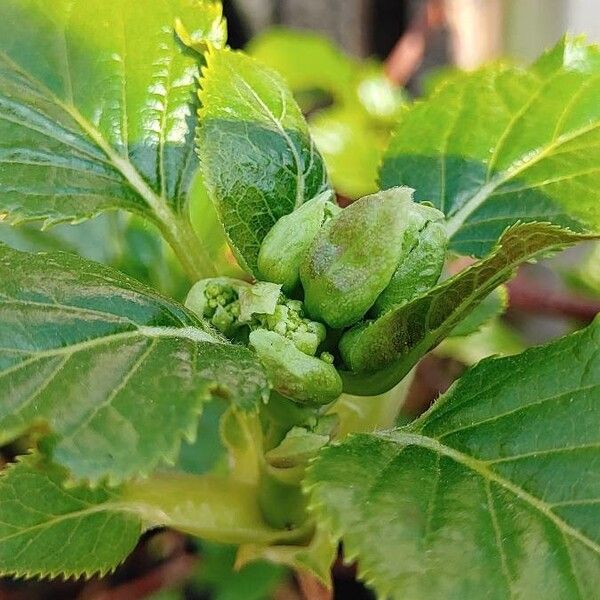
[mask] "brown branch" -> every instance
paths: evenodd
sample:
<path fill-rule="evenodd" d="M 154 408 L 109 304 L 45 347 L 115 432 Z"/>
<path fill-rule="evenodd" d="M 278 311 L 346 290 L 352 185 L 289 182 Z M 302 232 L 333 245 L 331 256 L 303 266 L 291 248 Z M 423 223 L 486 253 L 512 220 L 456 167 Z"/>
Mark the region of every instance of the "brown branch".
<path fill-rule="evenodd" d="M 539 286 L 521 273 L 512 281 L 508 285 L 510 307 L 526 312 L 572 318 L 585 322 L 591 322 L 600 312 L 600 301 L 575 295 L 561 291 L 546 289 Z"/>
<path fill-rule="evenodd" d="M 446 19 L 443 0 L 427 0 L 418 11 L 406 30 L 396 43 L 385 62 L 385 72 L 390 81 L 398 85 L 404 85 L 414 74 L 422 62 L 429 39 L 433 33 L 444 26 Z"/>
<path fill-rule="evenodd" d="M 517 276 L 507 284 L 509 295 L 509 307 L 526 312 L 571 318 L 590 323 L 600 311 L 600 301 L 595 299 L 576 295 L 570 292 L 542 287 L 526 275 L 524 271 L 520 270 Z M 461 271 L 474 263 L 474 259 L 467 257 L 462 257 L 448 264 L 449 271 L 453 275 Z"/>
<path fill-rule="evenodd" d="M 333 600 L 333 590 L 326 587 L 313 575 L 305 571 L 298 570 L 295 573 L 296 580 L 305 600 Z"/>
<path fill-rule="evenodd" d="M 112 588 L 103 590 L 95 594 L 87 596 L 87 600 L 140 600 L 161 590 L 173 587 L 187 579 L 192 573 L 198 562 L 198 558 L 189 554 L 180 554 L 157 567 L 141 577 Z"/>

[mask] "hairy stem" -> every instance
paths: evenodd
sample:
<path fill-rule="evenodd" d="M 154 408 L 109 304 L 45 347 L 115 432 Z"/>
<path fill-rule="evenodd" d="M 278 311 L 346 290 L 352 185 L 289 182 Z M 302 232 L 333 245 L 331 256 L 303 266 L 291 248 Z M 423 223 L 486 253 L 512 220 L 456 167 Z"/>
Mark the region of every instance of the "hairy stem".
<path fill-rule="evenodd" d="M 183 216 L 176 217 L 171 214 L 169 220 L 163 220 L 159 222 L 159 227 L 168 242 L 179 260 L 187 276 L 194 282 L 204 278 L 213 277 L 217 275 L 216 269 L 206 249 L 193 230 L 192 226 L 187 217 Z"/>
<path fill-rule="evenodd" d="M 254 543 L 293 543 L 306 537 L 306 532 L 297 530 L 276 530 L 264 522 L 258 503 L 256 486 L 215 475 L 192 475 L 177 473 L 161 473 L 146 479 L 128 483 L 124 488 L 120 502 L 122 510 L 134 512 L 140 516 L 148 529 L 161 526 L 166 526 L 211 541 L 233 544 Z"/>

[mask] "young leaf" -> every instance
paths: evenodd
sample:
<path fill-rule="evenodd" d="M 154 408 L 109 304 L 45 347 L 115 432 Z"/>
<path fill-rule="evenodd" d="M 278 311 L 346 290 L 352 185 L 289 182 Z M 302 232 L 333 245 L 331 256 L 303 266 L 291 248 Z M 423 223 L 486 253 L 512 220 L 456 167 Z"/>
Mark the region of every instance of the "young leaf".
<path fill-rule="evenodd" d="M 450 337 L 459 337 L 463 338 L 477 332 L 483 327 L 504 313 L 508 306 L 509 300 L 508 291 L 506 286 L 500 286 L 479 303 L 450 333 Z"/>
<path fill-rule="evenodd" d="M 343 359 L 350 370 L 343 373 L 345 391 L 355 394 L 372 395 L 385 392 L 399 382 L 425 353 L 432 349 L 445 337 L 479 304 L 498 286 L 511 278 L 518 265 L 545 252 L 566 247 L 589 237 L 545 223 L 526 223 L 512 226 L 502 236 L 495 249 L 489 256 L 435 287 L 415 300 L 392 310 L 376 320 L 365 325 L 358 325 L 346 335 L 348 342 L 341 344 Z"/>
<path fill-rule="evenodd" d="M 172 461 L 176 457 L 182 435 L 193 438 L 202 404 L 216 395 L 226 397 L 242 409 L 253 409 L 268 396 L 268 386 L 262 368 L 247 349 L 232 345 L 183 308 L 112 269 L 67 254 L 31 255 L 0 247 L 0 443 L 10 440 L 35 427 L 52 432 L 49 445 L 53 460 L 68 468 L 75 478 L 85 478 L 95 482 L 107 476 L 112 483 L 151 470 L 162 460 Z"/>
<path fill-rule="evenodd" d="M 125 0 L 108 0 L 98 3 L 81 0 L 5 0 L 0 5 L 0 213 L 13 223 L 41 219 L 47 224 L 86 219 L 108 209 L 121 208 L 144 215 L 156 222 L 172 245 L 186 247 L 185 257 L 197 244 L 183 214 L 192 177 L 197 165 L 192 148 L 196 122 L 194 95 L 199 59 L 179 42 L 173 28 L 177 19 L 197 38 L 205 34 L 215 40 L 215 31 L 222 30 L 220 3 L 204 0 L 193 4 L 183 0 L 156 0 L 150 3 Z M 189 265 L 192 274 L 199 266 Z"/>
<path fill-rule="evenodd" d="M 482 256 L 492 247 L 504 229 L 517 221 L 548 221 L 575 229 L 582 227 L 600 231 L 600 164 L 598 160 L 600 141 L 600 54 L 597 47 L 586 45 L 583 39 L 567 37 L 529 69 L 503 66 L 486 67 L 473 73 L 453 77 L 439 87 L 433 95 L 404 112 L 382 164 L 380 182 L 383 188 L 404 184 L 415 188 L 417 201 L 430 201 L 447 215 L 452 248 L 461 253 Z"/>
<path fill-rule="evenodd" d="M 90 576 L 96 573 L 103 574 L 115 568 L 133 549 L 142 530 L 141 519 L 134 514 L 123 512 L 119 504 L 119 492 L 102 487 L 92 490 L 83 487 L 64 489 L 66 475 L 62 469 L 42 461 L 37 457 L 28 457 L 21 462 L 10 466 L 0 473 L 0 573 L 22 577 L 43 576 L 55 577 L 61 575 L 68 577 Z"/>
<path fill-rule="evenodd" d="M 600 586 L 600 407 L 600 319 L 590 327 L 544 347 L 535 348 L 513 357 L 485 360 L 467 372 L 427 414 L 406 428 L 369 435 L 356 435 L 340 445 L 323 450 L 309 472 L 307 488 L 312 489 L 312 505 L 318 519 L 326 519 L 334 533 L 343 539 L 347 559 L 357 559 L 362 578 L 374 586 L 381 596 L 404 600 L 416 598 L 477 599 L 543 598 L 549 600 L 572 598 L 595 600 Z"/>
<path fill-rule="evenodd" d="M 212 49 L 206 56 L 207 66 L 202 70 L 198 139 L 198 151 L 206 187 L 216 207 L 235 255 L 242 266 L 252 273 L 256 273 L 258 252 L 265 236 L 278 219 L 329 188 L 323 162 L 310 137 L 306 123 L 292 95 L 280 76 L 247 55 L 227 49 Z"/>

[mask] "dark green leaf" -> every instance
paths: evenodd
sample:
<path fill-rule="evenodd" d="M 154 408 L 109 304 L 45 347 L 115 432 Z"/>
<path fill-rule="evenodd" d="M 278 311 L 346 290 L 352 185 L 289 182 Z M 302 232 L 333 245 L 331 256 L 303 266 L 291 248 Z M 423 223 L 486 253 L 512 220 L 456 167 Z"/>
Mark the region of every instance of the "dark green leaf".
<path fill-rule="evenodd" d="M 461 253 L 482 256 L 492 247 L 506 227 L 518 221 L 548 221 L 575 229 L 600 230 L 600 101 L 600 54 L 597 47 L 586 45 L 583 39 L 567 37 L 529 69 L 494 65 L 469 74 L 455 75 L 439 86 L 434 94 L 403 113 L 381 167 L 380 184 L 385 188 L 403 184 L 415 188 L 417 201 L 430 201 L 447 215 L 452 248 Z"/>
<path fill-rule="evenodd" d="M 374 586 L 381 596 L 404 600 L 439 598 L 446 600 L 508 600 L 514 598 L 530 600 L 597 599 L 600 581 L 600 319 L 590 327 L 544 347 L 535 348 L 513 357 L 483 360 L 458 381 L 424 416 L 406 428 L 369 435 L 356 435 L 340 445 L 323 450 L 307 478 L 316 517 L 327 521 L 335 534 L 343 539 L 347 559 L 358 559 L 361 577 Z"/>
<path fill-rule="evenodd" d="M 208 192 L 215 205 L 233 249 L 241 265 L 252 273 L 256 272 L 258 252 L 266 234 L 278 219 L 328 188 L 327 176 L 322 160 L 311 139 L 303 116 L 281 77 L 249 56 L 226 49 L 212 49 L 206 56 L 207 65 L 202 72 L 200 99 L 201 103 L 198 148 L 202 171 Z"/>
<path fill-rule="evenodd" d="M 133 549 L 142 530 L 140 518 L 134 514 L 125 512 L 119 504 L 119 492 L 102 487 L 91 490 L 84 488 L 63 488 L 66 477 L 64 470 L 29 456 L 23 461 L 0 472 L 0 573 L 22 577 L 41 576 L 89 576 L 95 573 L 103 574 L 115 568 Z"/>
<path fill-rule="evenodd" d="M 52 459 L 69 468 L 74 477 L 96 481 L 106 476 L 112 482 L 150 471 L 162 460 L 175 460 L 182 435 L 193 438 L 202 404 L 214 396 L 224 396 L 242 408 L 254 408 L 267 396 L 268 386 L 262 369 L 247 349 L 230 344 L 184 308 L 114 270 L 67 254 L 33 255 L 2 248 L 0 254 L 0 441 L 9 441 L 35 426 L 52 431 Z"/>

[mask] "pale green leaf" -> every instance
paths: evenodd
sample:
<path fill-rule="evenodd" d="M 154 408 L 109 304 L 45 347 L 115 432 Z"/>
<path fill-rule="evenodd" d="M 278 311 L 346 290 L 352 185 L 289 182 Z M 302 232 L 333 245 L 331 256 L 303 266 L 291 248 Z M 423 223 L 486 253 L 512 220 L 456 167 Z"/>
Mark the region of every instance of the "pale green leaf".
<path fill-rule="evenodd" d="M 233 250 L 241 265 L 252 273 L 256 271 L 258 253 L 263 239 L 278 219 L 328 188 L 327 175 L 321 158 L 309 134 L 305 120 L 291 94 L 280 76 L 249 56 L 226 49 L 212 49 L 206 56 L 207 65 L 202 71 L 200 122 L 198 133 L 198 151 L 207 190 L 216 207 Z"/>
<path fill-rule="evenodd" d="M 383 188 L 404 184 L 415 188 L 417 201 L 430 201 L 447 215 L 451 246 L 457 252 L 482 256 L 492 247 L 504 229 L 517 221 L 547 221 L 576 229 L 600 230 L 600 54 L 596 46 L 586 46 L 584 39 L 567 37 L 530 68 L 496 65 L 448 79 L 429 97 L 403 113 L 383 162 L 379 179 Z"/>
<path fill-rule="evenodd" d="M 151 3 L 128 0 L 104 0 L 100 3 L 83 0 L 4 0 L 0 5 L 0 212 L 12 223 L 38 219 L 48 224 L 64 221 L 80 221 L 108 209 L 121 208 L 145 215 L 158 224 L 171 244 L 178 245 L 183 237 L 192 235 L 183 212 L 197 161 L 194 154 L 194 133 L 196 125 L 195 93 L 199 58 L 179 41 L 173 29 L 177 18 L 194 36 L 209 35 L 221 27 L 221 5 L 211 0 L 155 0 Z"/>
<path fill-rule="evenodd" d="M 114 569 L 133 549 L 142 530 L 141 520 L 135 514 L 124 512 L 119 505 L 119 491 L 101 487 L 91 490 L 82 487 L 64 489 L 66 476 L 63 470 L 33 457 L 28 457 L 21 462 L 10 466 L 0 473 L 0 573 L 22 577 L 43 576 L 89 576 L 95 573 L 103 574 Z"/>
<path fill-rule="evenodd" d="M 355 394 L 371 395 L 389 390 L 404 377 L 422 356 L 441 341 L 479 304 L 497 287 L 511 278 L 519 264 L 549 251 L 567 247 L 587 237 L 546 223 L 525 223 L 512 226 L 502 236 L 493 252 L 487 257 L 433 288 L 428 292 L 407 304 L 397 307 L 376 320 L 365 325 L 357 325 L 350 333 L 354 338 L 345 351 L 342 343 L 342 357 L 350 371 L 342 373 L 345 391 Z"/>
<path fill-rule="evenodd" d="M 343 542 L 347 559 L 358 559 L 360 576 L 375 587 L 381 597 L 402 600 L 441 598 L 448 600 L 540 600 L 596 600 L 600 586 L 600 320 L 588 328 L 549 345 L 535 348 L 513 357 L 484 360 L 468 372 L 422 418 L 405 428 L 369 435 L 359 434 L 336 446 L 323 450 L 311 469 L 306 487 L 311 489 L 313 510 Z"/>
<path fill-rule="evenodd" d="M 117 488 L 71 486 L 68 471 L 33 454 L 0 471 L 0 574 L 24 576 L 72 576 L 102 574 L 114 569 L 134 547 L 142 531 L 158 527 L 168 527 L 205 539 L 227 543 L 286 544 L 305 538 L 307 531 L 274 529 L 265 524 L 256 500 L 257 492 L 254 486 L 217 475 L 192 476 L 176 473 L 163 473 L 132 481 Z"/>
<path fill-rule="evenodd" d="M 112 482 L 150 471 L 162 460 L 175 460 L 182 435 L 193 438 L 202 404 L 216 395 L 226 398 L 241 408 L 253 409 L 267 396 L 268 386 L 262 369 L 247 349 L 232 345 L 182 307 L 112 269 L 66 254 L 26 254 L 0 247 L 0 443 L 9 441 L 34 427 L 52 432 L 50 449 L 53 459 L 69 469 L 74 477 L 98 481 L 106 476 Z"/>
<path fill-rule="evenodd" d="M 359 198 L 377 191 L 376 179 L 382 153 L 389 136 L 387 132 L 380 131 L 372 121 L 356 108 L 342 108 L 332 107 L 316 114 L 310 121 L 310 129 L 316 144 L 326 163 L 336 191 L 350 198 Z"/>
<path fill-rule="evenodd" d="M 332 96 L 336 102 L 346 101 L 354 89 L 356 74 L 359 68 L 359 63 L 345 54 L 326 37 L 313 32 L 274 27 L 255 37 L 246 48 L 248 53 L 282 75 L 294 93 L 307 92 L 313 90 L 320 90 Z"/>

